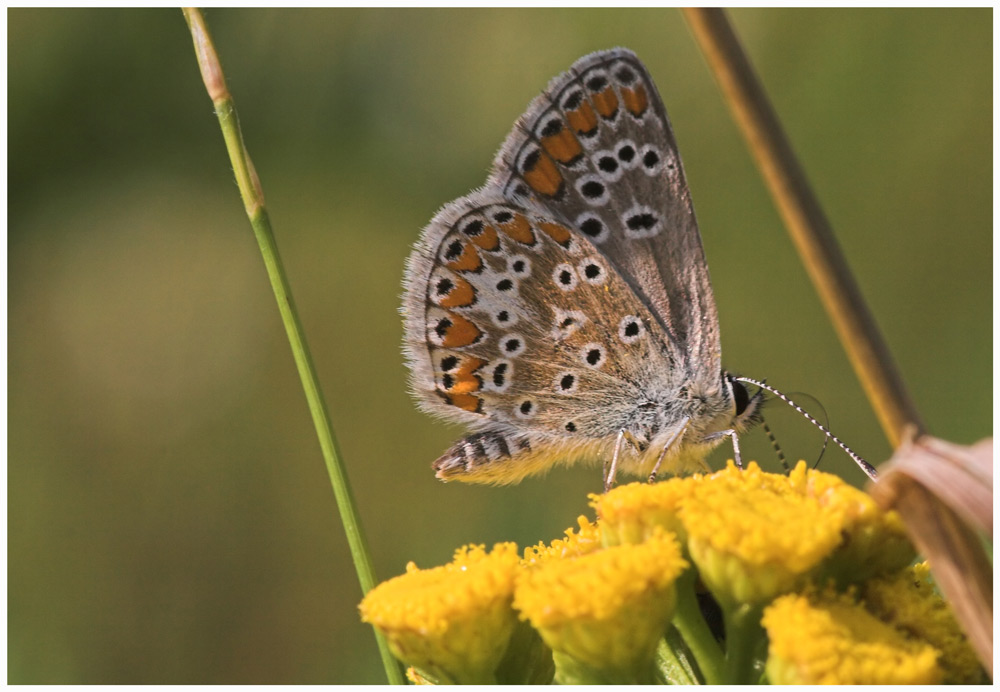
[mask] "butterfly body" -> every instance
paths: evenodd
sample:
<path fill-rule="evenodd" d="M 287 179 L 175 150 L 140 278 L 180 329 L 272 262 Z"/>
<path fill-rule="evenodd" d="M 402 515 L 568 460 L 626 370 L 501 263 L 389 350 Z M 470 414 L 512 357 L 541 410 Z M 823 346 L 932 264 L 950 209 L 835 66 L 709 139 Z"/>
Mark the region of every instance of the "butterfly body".
<path fill-rule="evenodd" d="M 417 401 L 428 412 L 474 429 L 433 464 L 440 478 L 506 484 L 561 463 L 617 460 L 621 470 L 645 476 L 656 466 L 675 471 L 699 468 L 709 449 L 756 422 L 760 400 L 722 370 L 716 310 L 689 193 L 665 109 L 644 66 L 630 51 L 617 48 L 583 57 L 533 101 L 501 148 L 486 186 L 443 207 L 425 229 L 409 260 L 404 284 L 405 350 Z"/>

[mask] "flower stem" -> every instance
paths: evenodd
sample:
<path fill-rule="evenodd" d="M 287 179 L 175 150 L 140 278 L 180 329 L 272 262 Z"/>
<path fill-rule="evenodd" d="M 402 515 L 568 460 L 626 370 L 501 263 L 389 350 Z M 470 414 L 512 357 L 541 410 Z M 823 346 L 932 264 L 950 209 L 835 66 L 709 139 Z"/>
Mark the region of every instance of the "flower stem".
<path fill-rule="evenodd" d="M 197 8 L 185 8 L 183 12 L 191 32 L 198 61 L 206 87 L 215 107 L 242 199 L 261 252 L 300 377 L 331 482 L 362 590 L 366 594 L 376 583 L 372 563 L 348 481 L 312 360 L 297 313 L 269 220 L 259 179 L 244 144 L 234 103 L 226 85 L 221 65 L 202 15 Z M 405 684 L 402 672 L 381 634 L 376 631 L 376 637 L 387 676 L 392 684 Z"/>
<path fill-rule="evenodd" d="M 740 604 L 735 606 L 723 608 L 726 636 L 726 651 L 723 678 L 723 684 L 753 684 L 759 680 L 763 671 L 762 665 L 766 635 L 761 625 L 762 609 L 758 605 Z"/>
<path fill-rule="evenodd" d="M 696 573 L 693 569 L 689 569 L 676 581 L 677 603 L 673 624 L 680 633 L 695 659 L 704 680 L 705 684 L 718 684 L 722 682 L 721 675 L 723 668 L 723 654 L 702 615 L 694 589 Z"/>
<path fill-rule="evenodd" d="M 658 676 L 657 682 L 661 684 L 682 685 L 695 685 L 701 683 L 694 668 L 696 664 L 689 659 L 690 650 L 675 627 L 670 627 L 664 638 L 659 643 L 656 654 L 656 664 Z"/>

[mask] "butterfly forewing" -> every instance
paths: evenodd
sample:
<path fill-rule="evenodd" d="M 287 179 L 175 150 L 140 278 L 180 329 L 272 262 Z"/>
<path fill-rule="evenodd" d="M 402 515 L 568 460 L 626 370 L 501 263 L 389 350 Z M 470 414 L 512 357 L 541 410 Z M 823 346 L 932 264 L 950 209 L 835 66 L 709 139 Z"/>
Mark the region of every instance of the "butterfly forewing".
<path fill-rule="evenodd" d="M 529 199 L 591 239 L 659 321 L 676 358 L 693 365 L 695 377 L 717 378 L 721 367 L 717 314 L 697 226 L 680 159 L 663 103 L 646 69 L 634 54 L 622 48 L 588 55 L 550 83 L 546 91 L 532 102 L 497 155 L 491 180 L 511 198 Z"/>

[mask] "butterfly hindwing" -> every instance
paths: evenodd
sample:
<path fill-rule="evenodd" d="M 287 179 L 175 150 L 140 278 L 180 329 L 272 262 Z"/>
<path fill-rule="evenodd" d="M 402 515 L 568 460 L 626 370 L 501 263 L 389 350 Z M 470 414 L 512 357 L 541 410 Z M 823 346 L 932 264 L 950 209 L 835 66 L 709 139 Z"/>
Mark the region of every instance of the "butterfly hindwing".
<path fill-rule="evenodd" d="M 651 314 L 587 237 L 536 210 L 506 200 L 494 190 L 474 193 L 445 207 L 428 226 L 407 271 L 407 351 L 413 372 L 413 386 L 426 410 L 478 427 L 499 423 L 560 436 L 606 437 L 619 431 L 649 386 L 671 372 L 667 348 L 657 341 Z"/>

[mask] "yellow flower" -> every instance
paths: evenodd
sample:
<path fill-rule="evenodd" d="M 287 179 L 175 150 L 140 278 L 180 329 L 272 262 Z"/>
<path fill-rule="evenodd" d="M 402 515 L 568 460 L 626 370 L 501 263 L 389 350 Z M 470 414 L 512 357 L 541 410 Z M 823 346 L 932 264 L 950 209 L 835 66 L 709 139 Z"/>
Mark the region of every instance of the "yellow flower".
<path fill-rule="evenodd" d="M 660 527 L 677 535 L 683 546 L 687 542 L 683 524 L 678 517 L 679 506 L 691 493 L 694 486 L 703 481 L 701 474 L 681 478 L 677 477 L 654 484 L 636 482 L 617 487 L 603 495 L 589 495 L 591 503 L 600 519 L 605 545 L 615 545 L 640 543 L 653 533 L 654 527 Z"/>
<path fill-rule="evenodd" d="M 556 682 L 648 682 L 656 647 L 672 615 L 675 603 L 674 580 L 687 565 L 673 536 L 660 529 L 644 544 L 616 546 L 568 559 L 543 561 L 523 574 L 516 589 L 514 605 L 556 653 Z"/>
<path fill-rule="evenodd" d="M 599 525 L 589 521 L 586 517 L 581 515 L 578 519 L 579 532 L 577 534 L 572 528 L 565 530 L 566 538 L 553 540 L 548 547 L 543 542 L 536 546 L 526 548 L 524 552 L 523 564 L 527 566 L 538 564 L 546 560 L 575 557 L 589 553 L 601 548 L 601 531 Z"/>
<path fill-rule="evenodd" d="M 384 633 L 394 654 L 403 661 L 419 669 L 419 673 L 442 682 L 469 683 L 488 683 L 494 680 L 494 672 L 502 659 L 518 619 L 511 606 L 519 562 L 515 543 L 496 544 L 489 554 L 483 546 L 468 546 L 456 551 L 453 562 L 441 567 L 423 570 L 410 563 L 405 574 L 382 583 L 366 596 L 360 606 L 362 620 L 372 624 Z"/>
<path fill-rule="evenodd" d="M 703 581 L 725 608 L 737 603 L 761 604 L 804 583 L 809 572 L 837 547 L 841 539 L 841 523 L 814 499 L 794 491 L 787 476 L 763 473 L 753 461 L 741 471 L 731 461 L 727 468 L 693 485 L 689 496 L 680 503 L 679 514 L 688 535 L 688 548 Z"/>
<path fill-rule="evenodd" d="M 814 593 L 785 595 L 764 610 L 763 624 L 770 640 L 766 671 L 769 681 L 775 684 L 936 684 L 942 681 L 942 672 L 937 663 L 937 651 L 928 644 L 907 639 L 903 634 L 879 620 L 855 602 L 851 596 L 836 593 L 829 589 L 819 594 Z"/>
<path fill-rule="evenodd" d="M 822 575 L 834 577 L 840 584 L 859 583 L 873 576 L 899 570 L 911 563 L 916 556 L 915 550 L 907 536 L 899 515 L 895 511 L 886 512 L 879 508 L 871 496 L 849 485 L 837 476 L 807 469 L 805 462 L 800 462 L 789 475 L 788 482 L 793 490 L 818 502 L 829 519 L 839 525 L 842 538 L 841 544 L 828 558 L 822 569 Z"/>
<path fill-rule="evenodd" d="M 939 663 L 944 675 L 943 682 L 951 684 L 982 684 L 988 681 L 975 653 L 944 600 L 936 593 L 930 579 L 928 566 L 925 562 L 892 575 L 871 580 L 862 587 L 862 593 L 868 610 L 883 620 L 892 623 L 896 628 L 927 641 L 941 653 Z"/>

